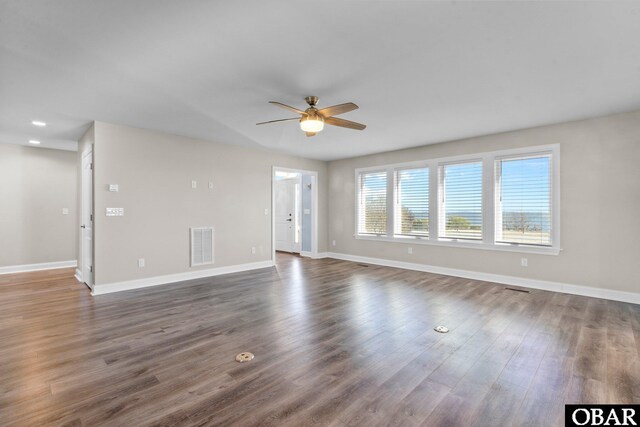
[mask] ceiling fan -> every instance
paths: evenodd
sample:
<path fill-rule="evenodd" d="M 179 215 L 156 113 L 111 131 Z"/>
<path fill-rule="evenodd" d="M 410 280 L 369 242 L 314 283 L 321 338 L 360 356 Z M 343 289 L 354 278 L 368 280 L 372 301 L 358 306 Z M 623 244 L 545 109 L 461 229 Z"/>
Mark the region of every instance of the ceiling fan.
<path fill-rule="evenodd" d="M 355 104 L 350 102 L 336 105 L 320 109 L 315 108 L 318 101 L 318 96 L 307 96 L 305 100 L 309 106 L 305 111 L 274 101 L 268 101 L 272 104 L 296 113 L 300 115 L 299 117 L 275 120 L 257 123 L 257 125 L 286 121 L 299 120 L 301 129 L 306 133 L 307 137 L 315 136 L 319 132 L 323 130 L 325 124 L 348 128 L 358 130 L 366 129 L 366 125 L 335 117 L 334 116 L 348 112 L 360 108 Z"/>

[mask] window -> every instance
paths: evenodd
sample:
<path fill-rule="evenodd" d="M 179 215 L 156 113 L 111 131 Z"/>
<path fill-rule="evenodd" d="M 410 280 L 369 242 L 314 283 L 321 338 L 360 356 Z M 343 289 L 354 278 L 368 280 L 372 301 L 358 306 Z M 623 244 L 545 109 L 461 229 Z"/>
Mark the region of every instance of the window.
<path fill-rule="evenodd" d="M 503 243 L 551 246 L 552 208 L 551 154 L 524 157 L 504 158 L 496 160 L 495 164 L 496 178 L 496 207 L 495 216 L 496 242 Z"/>
<path fill-rule="evenodd" d="M 395 235 L 400 236 L 420 236 L 425 237 L 429 235 L 429 168 L 413 168 L 411 169 L 402 169 L 396 170 L 396 186 L 395 190 L 396 194 L 396 201 L 394 215 Z"/>
<path fill-rule="evenodd" d="M 473 239 L 478 240 L 482 239 L 482 224 L 483 220 L 482 201 L 482 162 L 447 164 L 440 166 L 440 177 L 441 183 L 440 204 L 440 237 L 454 239 Z"/>
<path fill-rule="evenodd" d="M 391 242 L 434 245 L 547 254 L 558 254 L 560 250 L 559 144 L 521 148 L 445 158 L 418 160 L 407 163 L 356 169 L 356 238 Z"/>
<path fill-rule="evenodd" d="M 385 235 L 387 232 L 387 171 L 379 171 L 360 174 L 359 179 L 358 227 L 358 233 L 365 235 Z"/>

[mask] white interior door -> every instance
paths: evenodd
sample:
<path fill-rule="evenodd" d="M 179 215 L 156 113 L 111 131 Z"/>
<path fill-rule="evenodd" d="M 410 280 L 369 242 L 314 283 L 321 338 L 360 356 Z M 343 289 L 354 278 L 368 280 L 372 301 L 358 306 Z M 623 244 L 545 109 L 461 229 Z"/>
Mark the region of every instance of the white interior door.
<path fill-rule="evenodd" d="M 92 165 L 92 150 L 83 156 L 82 161 L 82 214 L 81 236 L 82 240 L 81 259 L 82 266 L 81 267 L 83 281 L 90 287 L 93 288 L 93 193 L 93 187 L 92 182 L 93 178 Z"/>
<path fill-rule="evenodd" d="M 295 192 L 297 180 L 293 179 L 287 179 L 283 180 L 275 180 L 275 247 L 277 251 L 294 252 L 296 247 L 295 242 L 295 226 L 296 224 L 295 199 L 296 201 Z"/>

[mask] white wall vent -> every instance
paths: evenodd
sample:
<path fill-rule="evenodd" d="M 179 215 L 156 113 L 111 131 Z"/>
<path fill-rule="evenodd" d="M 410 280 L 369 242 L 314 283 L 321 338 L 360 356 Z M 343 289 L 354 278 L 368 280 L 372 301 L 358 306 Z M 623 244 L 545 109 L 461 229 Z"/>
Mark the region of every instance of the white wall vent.
<path fill-rule="evenodd" d="M 191 267 L 209 264 L 213 264 L 214 260 L 214 253 L 213 249 L 214 239 L 214 231 L 213 227 L 190 227 L 191 239 Z"/>

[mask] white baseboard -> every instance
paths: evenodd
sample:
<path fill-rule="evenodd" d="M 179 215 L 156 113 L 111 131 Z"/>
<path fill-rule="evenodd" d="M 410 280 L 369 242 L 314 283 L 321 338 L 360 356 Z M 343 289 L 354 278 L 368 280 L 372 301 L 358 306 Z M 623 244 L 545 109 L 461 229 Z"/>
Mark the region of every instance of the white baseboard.
<path fill-rule="evenodd" d="M 306 257 L 313 259 L 320 259 L 328 257 L 326 252 L 312 253 L 314 252 L 301 251 L 300 254 L 301 256 Z"/>
<path fill-rule="evenodd" d="M 45 270 L 77 267 L 77 260 L 68 260 L 70 261 L 65 261 L 42 263 L 22 265 L 18 265 L 10 266 L 0 267 L 0 274 L 6 274 L 26 272 Z"/>
<path fill-rule="evenodd" d="M 327 254 L 329 258 L 405 269 L 459 277 L 490 282 L 569 294 L 640 304 L 640 293 L 636 293 L 555 282 L 511 276 L 464 270 L 398 261 L 330 252 Z"/>
<path fill-rule="evenodd" d="M 123 291 L 161 285 L 183 281 L 209 277 L 251 270 L 272 267 L 274 264 L 272 260 L 268 260 L 258 262 L 229 266 L 215 268 L 211 269 L 191 271 L 187 272 L 127 281 L 117 282 L 105 284 L 95 284 L 91 293 L 93 296 Z"/>

